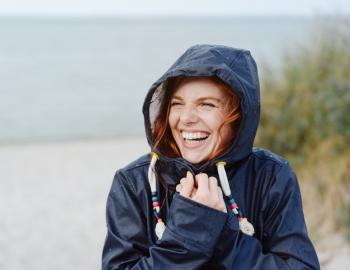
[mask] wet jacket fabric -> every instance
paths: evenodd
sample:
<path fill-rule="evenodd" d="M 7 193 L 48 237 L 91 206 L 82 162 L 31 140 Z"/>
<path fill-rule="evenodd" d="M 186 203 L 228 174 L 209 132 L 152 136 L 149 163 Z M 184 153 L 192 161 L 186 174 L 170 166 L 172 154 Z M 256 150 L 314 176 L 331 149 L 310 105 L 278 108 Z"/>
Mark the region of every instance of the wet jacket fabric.
<path fill-rule="evenodd" d="M 256 65 L 249 51 L 214 45 L 197 45 L 188 49 L 150 89 L 146 97 L 143 108 L 147 138 L 152 150 L 154 144 L 152 133 L 153 124 L 162 96 L 162 84 L 167 78 L 177 76 L 216 76 L 231 86 L 241 99 L 241 117 L 239 130 L 234 141 L 223 155 L 200 166 L 192 164 L 181 158 L 170 158 L 155 150 L 159 156 L 156 166 L 157 177 L 162 179 L 166 186 L 157 185 L 160 192 L 162 218 L 167 225 L 162 238 L 158 240 L 155 234 L 156 219 L 153 213 L 151 192 L 147 176 L 150 159 L 150 154 L 146 154 L 116 172 L 107 201 L 107 233 L 102 256 L 102 269 L 226 269 L 230 270 L 261 269 L 275 270 L 292 269 L 320 269 L 316 253 L 308 235 L 303 215 L 301 197 L 297 178 L 287 160 L 267 150 L 252 147 L 259 121 L 260 109 L 259 83 Z M 204 173 L 218 178 L 215 164 L 219 161 L 226 161 L 225 168 L 232 194 L 243 213 L 254 226 L 255 232 L 254 236 L 245 235 L 240 231 L 237 217 L 230 210 L 225 213 L 206 206 L 184 197 L 175 192 L 175 187 L 189 170 L 193 175 Z M 229 210 L 229 200 L 225 198 L 227 206 Z"/>

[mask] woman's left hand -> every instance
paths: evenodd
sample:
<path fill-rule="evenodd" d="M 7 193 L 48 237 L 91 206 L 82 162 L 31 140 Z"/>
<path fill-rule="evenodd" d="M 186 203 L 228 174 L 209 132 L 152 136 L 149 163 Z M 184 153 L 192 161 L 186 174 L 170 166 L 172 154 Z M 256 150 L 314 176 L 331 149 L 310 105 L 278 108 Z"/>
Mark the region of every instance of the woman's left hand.
<path fill-rule="evenodd" d="M 176 191 L 180 193 L 183 196 L 193 200 L 197 202 L 220 211 L 227 213 L 227 209 L 223 198 L 223 194 L 221 188 L 217 184 L 217 179 L 214 177 L 208 177 L 208 175 L 203 173 L 196 175 L 194 180 L 193 175 L 188 171 L 186 178 L 181 178 L 180 183 L 176 187 Z"/>

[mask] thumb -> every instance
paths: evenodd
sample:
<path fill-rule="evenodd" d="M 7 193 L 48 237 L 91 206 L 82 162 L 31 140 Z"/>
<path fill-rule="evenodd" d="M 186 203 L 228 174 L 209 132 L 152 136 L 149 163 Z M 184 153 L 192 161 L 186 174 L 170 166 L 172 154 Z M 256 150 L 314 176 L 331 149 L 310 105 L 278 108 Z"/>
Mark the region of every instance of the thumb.
<path fill-rule="evenodd" d="M 185 179 L 187 180 L 182 182 L 185 182 L 182 184 L 183 186 L 180 192 L 180 196 L 181 195 L 185 197 L 189 198 L 192 192 L 194 185 L 194 179 L 192 174 L 188 171 Z"/>

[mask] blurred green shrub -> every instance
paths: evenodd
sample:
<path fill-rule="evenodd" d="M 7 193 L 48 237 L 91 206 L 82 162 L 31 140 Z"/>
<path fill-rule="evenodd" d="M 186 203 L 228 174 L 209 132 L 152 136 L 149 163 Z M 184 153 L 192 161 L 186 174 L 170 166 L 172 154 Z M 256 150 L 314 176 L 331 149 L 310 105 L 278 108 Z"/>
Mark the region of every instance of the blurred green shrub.
<path fill-rule="evenodd" d="M 303 162 L 306 156 L 322 141 L 337 138 L 334 149 L 336 152 L 349 151 L 350 137 L 350 24 L 343 22 L 339 22 L 325 32 L 313 37 L 308 47 L 301 48 L 296 55 L 286 55 L 282 72 L 279 76 L 267 75 L 262 84 L 262 112 L 260 128 L 257 140 L 258 144 L 290 158 L 297 162 Z M 345 23 L 348 27 L 343 28 Z"/>
<path fill-rule="evenodd" d="M 350 198 L 350 137 L 350 21 L 345 19 L 322 24 L 310 39 L 309 45 L 299 48 L 297 53 L 289 54 L 285 56 L 283 68 L 280 73 L 276 75 L 265 71 L 262 83 L 262 112 L 260 125 L 257 136 L 256 145 L 265 147 L 279 154 L 288 158 L 299 173 L 307 177 L 301 181 L 312 183 L 313 196 L 307 196 L 306 200 L 313 200 L 312 205 L 322 202 L 323 209 L 318 211 L 317 215 L 325 219 L 333 219 L 333 223 L 328 229 L 332 229 L 347 225 L 348 232 L 350 232 Z M 349 192 L 344 193 L 345 187 Z"/>

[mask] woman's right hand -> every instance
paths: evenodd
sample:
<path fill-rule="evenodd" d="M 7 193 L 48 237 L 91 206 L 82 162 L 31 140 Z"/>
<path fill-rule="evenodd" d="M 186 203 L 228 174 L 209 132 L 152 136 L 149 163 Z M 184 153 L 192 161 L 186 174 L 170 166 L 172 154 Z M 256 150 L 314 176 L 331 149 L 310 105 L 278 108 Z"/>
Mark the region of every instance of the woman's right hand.
<path fill-rule="evenodd" d="M 197 202 L 220 211 L 227 213 L 227 209 L 224 201 L 223 194 L 221 188 L 218 186 L 216 177 L 208 177 L 208 175 L 204 173 L 200 173 L 194 177 L 190 172 L 187 172 L 187 176 L 181 179 L 179 184 L 176 187 L 176 191 L 178 191 L 180 195 L 193 200 Z"/>

